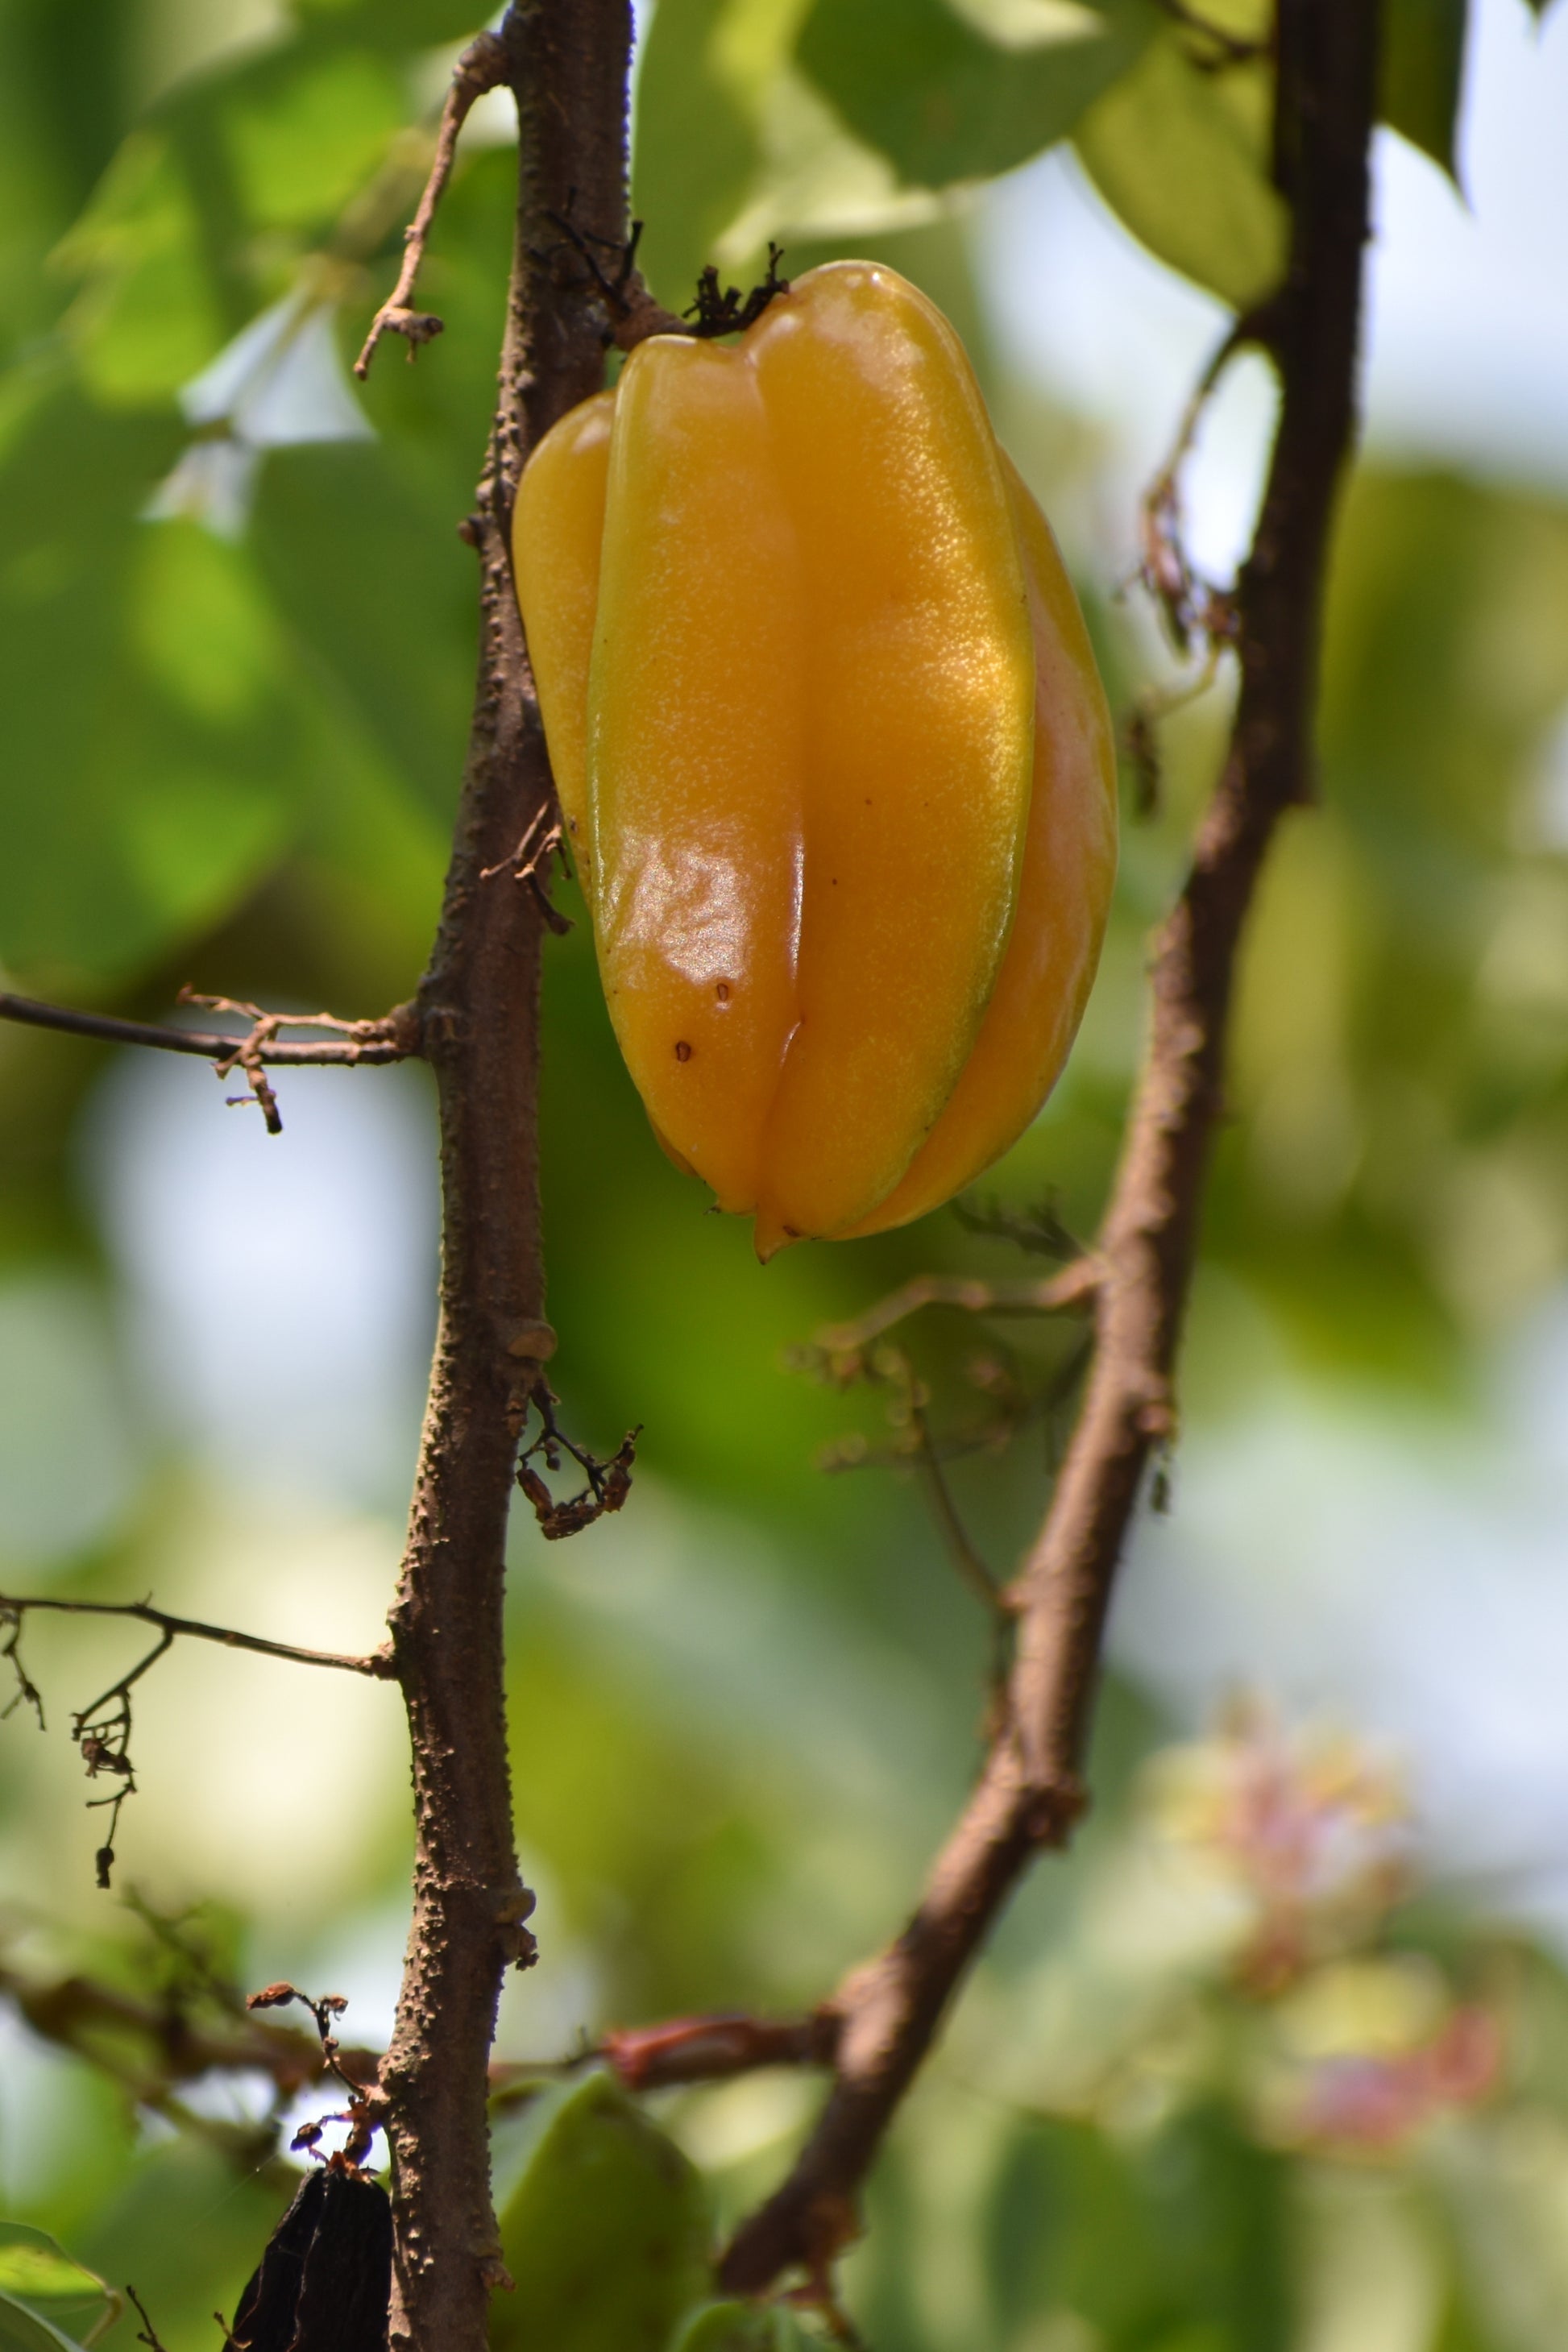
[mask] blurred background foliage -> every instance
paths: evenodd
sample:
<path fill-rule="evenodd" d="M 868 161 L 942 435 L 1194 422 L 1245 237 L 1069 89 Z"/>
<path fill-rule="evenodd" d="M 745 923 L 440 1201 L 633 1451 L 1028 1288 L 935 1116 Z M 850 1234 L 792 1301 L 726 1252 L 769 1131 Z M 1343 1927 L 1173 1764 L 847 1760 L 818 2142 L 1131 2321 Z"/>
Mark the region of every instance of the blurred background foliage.
<path fill-rule="evenodd" d="M 1290 822 L 1247 944 L 1170 1515 L 1141 1538 L 1096 1745 L 1096 1811 L 1073 1855 L 1026 1892 L 877 2181 L 849 2301 L 877 2352 L 1534 2352 L 1568 2323 L 1567 1762 L 1556 1729 L 1568 1257 L 1568 462 L 1458 466 L 1440 446 L 1373 444 L 1336 541 L 1321 734 L 1321 805 Z M 416 367 L 387 350 L 362 395 L 342 357 L 382 292 L 427 156 L 452 46 L 472 29 L 451 0 L 0 0 L 0 947 L 8 985 L 137 1014 L 166 1015 L 179 986 L 374 1014 L 412 990 L 441 888 L 474 660 L 471 559 L 456 535 L 484 442 L 511 203 L 508 127 L 485 101 L 440 217 L 425 295 L 447 322 Z M 889 1933 L 961 1797 L 979 1728 L 990 1633 L 927 1509 L 933 1458 L 976 1542 L 1005 1575 L 1037 1520 L 1079 1371 L 1077 1332 L 933 1308 L 848 1387 L 785 1354 L 925 1271 L 1010 1279 L 1040 1268 L 1018 1242 L 1092 1231 L 1114 1167 L 1151 928 L 1168 903 L 1225 739 L 1225 674 L 1161 720 L 1159 792 L 1129 771 L 1125 851 L 1105 966 L 1073 1062 L 969 1219 L 805 1248 L 763 1269 L 660 1157 L 613 1048 L 580 904 L 546 974 L 545 1182 L 560 1385 L 569 1424 L 605 1449 L 646 1424 L 631 1506 L 569 1546 L 519 1529 L 510 1620 L 518 1831 L 544 1959 L 507 1991 L 509 2061 L 554 2059 L 610 2024 L 816 1999 Z M 0 1580 L 6 1587 L 127 1594 L 323 1646 L 372 1646 L 398 1550 L 428 1337 L 435 1237 L 430 1107 L 417 1073 L 298 1074 L 273 1143 L 199 1066 L 0 1029 Z M 1050 326 L 1054 287 L 1029 274 L 1075 204 L 1074 228 L 1129 341 L 1184 303 L 1181 373 L 1144 371 L 1166 440 L 1205 345 L 1268 289 L 1284 222 L 1270 180 L 1263 0 L 660 0 L 641 26 L 635 206 L 655 291 L 676 308 L 713 259 L 744 283 L 771 236 L 788 268 L 868 251 L 923 283 L 960 325 L 1005 439 L 1059 521 L 1117 705 L 1190 682 L 1122 592 L 1135 535 L 1128 439 L 1018 328 Z M 214 2341 L 294 2176 L 273 2152 L 269 2088 L 214 2074 L 171 2090 L 165 2035 L 124 2021 L 70 2040 L 40 1992 L 79 1975 L 157 2016 L 226 2015 L 226 1987 L 330 1980 L 373 2042 L 390 2021 L 409 1861 L 404 1740 L 386 1693 L 177 1652 L 142 1689 L 120 1876 L 137 1904 L 93 1887 L 79 1763 L 61 1726 L 134 1653 L 114 1629 L 29 1625 L 26 1654 L 51 1710 L 0 1732 L 0 2204 L 114 2282 L 133 2279 L 171 2352 Z M 1388 186 L 1447 203 L 1467 51 L 1464 0 L 1389 0 L 1380 152 Z M 725 2216 L 761 2193 L 815 2096 L 785 2073 L 653 2101 Z M 1268 394 L 1220 406 L 1200 449 L 1194 520 L 1255 493 Z M 1171 1747 L 1237 1679 L 1279 1685 L 1203 1743 Z M 511 2112 L 497 2123 L 503 2186 L 556 2143 Z M 1471 11 L 1479 41 L 1535 40 L 1520 0 Z M 1356 1736 L 1300 1730 L 1293 1710 L 1337 1709 Z M 1540 278 L 1542 317 L 1562 317 L 1563 277 Z"/>

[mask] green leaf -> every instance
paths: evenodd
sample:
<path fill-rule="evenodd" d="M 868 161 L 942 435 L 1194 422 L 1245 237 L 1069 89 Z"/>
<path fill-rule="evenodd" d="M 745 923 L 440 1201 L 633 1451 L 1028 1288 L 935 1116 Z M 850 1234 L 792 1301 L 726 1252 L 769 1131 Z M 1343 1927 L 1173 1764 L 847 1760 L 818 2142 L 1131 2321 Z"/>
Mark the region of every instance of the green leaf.
<path fill-rule="evenodd" d="M 515 2287 L 491 2303 L 490 2342 L 496 2352 L 663 2352 L 672 2328 L 707 2284 L 709 2229 L 703 2185 L 687 2158 L 608 2074 L 597 2073 L 542 2095 L 533 2117 L 531 2147 L 523 2175 L 500 2218 L 501 2252 Z"/>
<path fill-rule="evenodd" d="M 681 310 L 693 298 L 698 274 L 714 257 L 716 241 L 742 205 L 760 156 L 755 133 L 724 61 L 727 0 L 659 0 L 639 68 L 636 105 L 633 210 L 646 224 L 638 256 L 650 284 L 668 306 Z"/>
<path fill-rule="evenodd" d="M 1379 111 L 1382 119 L 1455 177 L 1454 133 L 1461 90 L 1467 26 L 1467 0 L 1384 0 L 1380 65 Z"/>
<path fill-rule="evenodd" d="M 0 2352 L 81 2352 L 78 2340 L 67 2336 L 9 2295 L 0 2293 Z"/>
<path fill-rule="evenodd" d="M 44 2319 L 37 2305 L 54 2306 L 52 2323 L 69 2321 L 89 2344 L 122 2308 L 121 2299 L 92 2271 L 73 2258 L 47 2232 L 26 2224 L 0 2221 L 0 2347 L 6 2344 L 6 2321 L 3 2306 L 16 2299 L 33 2307 L 29 2316 Z"/>
<path fill-rule="evenodd" d="M 762 2305 L 742 2301 L 707 2303 L 689 2315 L 670 2343 L 670 2352 L 806 2352 L 820 2340 L 807 2334 L 791 2311 L 780 2305 Z"/>
<path fill-rule="evenodd" d="M 1268 178 L 1269 75 L 1260 62 L 1206 71 L 1190 55 L 1181 32 L 1171 30 L 1149 46 L 1138 65 L 1088 113 L 1074 136 L 1078 153 L 1097 190 L 1131 232 L 1160 259 L 1206 288 L 1240 311 L 1270 293 L 1283 274 L 1289 230 L 1288 209 Z"/>
<path fill-rule="evenodd" d="M 398 77 L 386 60 L 351 50 L 301 68 L 279 67 L 268 87 L 252 89 L 228 110 L 228 129 L 240 193 L 252 219 L 266 226 L 301 227 L 330 220 L 369 177 L 406 118 L 406 104 Z"/>
<path fill-rule="evenodd" d="M 1071 132 L 1084 111 L 1134 62 L 1160 19 L 1147 0 L 1105 0 L 1103 6 L 1063 8 L 1046 17 L 1046 37 L 1021 47 L 988 37 L 940 0 L 816 0 L 798 46 L 799 63 L 857 136 L 889 157 L 905 182 L 931 189 L 1006 172 Z"/>
<path fill-rule="evenodd" d="M 108 404 L 160 405 L 210 357 L 221 337 L 220 320 L 200 256 L 196 209 L 186 178 L 163 137 L 141 131 L 125 141 L 86 212 L 56 250 L 59 264 L 83 283 L 67 315 L 66 327 L 87 387 Z"/>
<path fill-rule="evenodd" d="M 415 495 L 384 447 L 373 444 L 281 449 L 268 458 L 252 533 L 257 561 L 278 605 L 322 667 L 330 670 L 392 765 L 415 780 L 429 808 L 449 823 L 462 770 L 469 709 L 476 604 L 473 565 L 447 519 Z"/>

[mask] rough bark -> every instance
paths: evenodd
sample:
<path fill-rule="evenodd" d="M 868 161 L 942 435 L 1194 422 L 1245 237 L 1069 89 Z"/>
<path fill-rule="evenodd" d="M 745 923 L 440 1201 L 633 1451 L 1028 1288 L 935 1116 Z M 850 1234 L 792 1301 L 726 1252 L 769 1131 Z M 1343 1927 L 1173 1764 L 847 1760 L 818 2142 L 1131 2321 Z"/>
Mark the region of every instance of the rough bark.
<path fill-rule="evenodd" d="M 545 1348 L 537 1141 L 538 1002 L 542 922 L 535 893 L 511 879 L 511 852 L 551 805 L 551 779 L 512 589 L 508 539 L 514 488 L 528 451 L 544 429 L 602 383 L 605 323 L 576 277 L 548 257 L 560 240 L 547 215 L 567 213 L 615 236 L 625 219 L 626 79 L 631 31 L 628 0 L 523 0 L 501 28 L 521 128 L 517 232 L 498 405 L 488 462 L 468 531 L 480 561 L 481 646 L 471 735 L 440 929 L 417 1002 L 423 1049 L 437 1076 L 441 1119 L 443 1246 L 439 1327 L 402 1577 L 389 1622 L 411 1729 L 416 1829 L 414 1912 L 396 2025 L 382 2075 L 397 2188 L 392 2343 L 426 2352 L 480 2352 L 498 2252 L 489 2179 L 487 2064 L 503 1970 L 532 1951 L 513 1844 L 505 1732 L 502 1628 L 504 1546 L 521 1413 Z"/>

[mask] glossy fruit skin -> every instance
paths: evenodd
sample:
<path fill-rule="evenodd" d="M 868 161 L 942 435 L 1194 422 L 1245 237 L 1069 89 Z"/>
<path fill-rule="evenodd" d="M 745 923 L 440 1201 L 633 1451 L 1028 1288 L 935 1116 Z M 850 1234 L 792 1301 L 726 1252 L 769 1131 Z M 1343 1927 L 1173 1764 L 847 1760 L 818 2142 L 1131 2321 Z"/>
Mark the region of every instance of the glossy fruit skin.
<path fill-rule="evenodd" d="M 637 346 L 616 387 L 576 408 L 539 446 L 521 480 L 513 530 L 517 586 L 560 798 L 590 907 L 609 1008 L 629 1067 L 664 1148 L 712 1186 L 721 1208 L 754 1214 L 759 1255 L 796 1236 L 870 1233 L 934 1208 L 1000 1155 L 1034 1116 L 1064 1061 L 1092 977 L 1115 867 L 1114 764 L 1110 720 L 1080 615 L 1046 521 L 996 445 L 961 345 L 926 298 L 881 265 L 840 262 L 801 278 L 732 348 L 662 336 Z"/>

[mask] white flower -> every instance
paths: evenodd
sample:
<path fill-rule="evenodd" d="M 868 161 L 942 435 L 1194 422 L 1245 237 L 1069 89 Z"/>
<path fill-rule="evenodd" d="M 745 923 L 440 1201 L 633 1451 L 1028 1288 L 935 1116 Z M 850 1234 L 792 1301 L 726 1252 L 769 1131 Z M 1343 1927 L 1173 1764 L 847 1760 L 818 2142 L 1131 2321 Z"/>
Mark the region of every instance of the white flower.
<path fill-rule="evenodd" d="M 375 433 L 350 389 L 333 332 L 337 304 L 331 291 L 309 278 L 252 321 L 179 394 L 185 418 L 202 431 L 142 509 L 148 520 L 186 516 L 227 540 L 239 538 L 248 517 L 262 453 L 268 448 L 299 444 L 373 438 Z"/>

